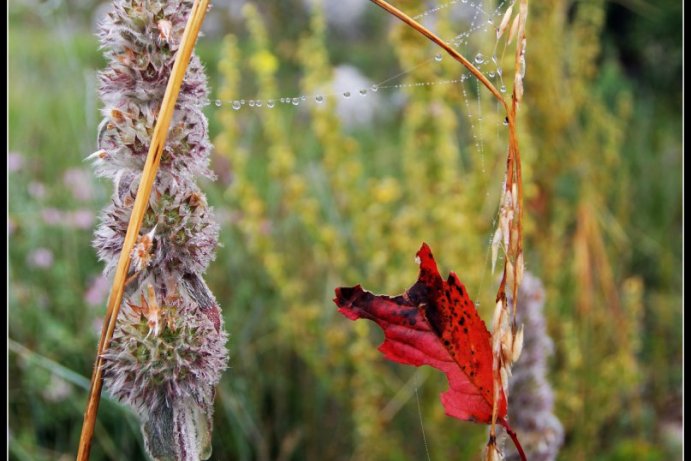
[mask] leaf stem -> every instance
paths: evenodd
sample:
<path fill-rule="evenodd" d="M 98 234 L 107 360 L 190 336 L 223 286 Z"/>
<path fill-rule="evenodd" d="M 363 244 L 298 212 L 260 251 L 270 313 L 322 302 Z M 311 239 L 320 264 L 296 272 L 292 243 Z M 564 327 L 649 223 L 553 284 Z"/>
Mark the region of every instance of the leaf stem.
<path fill-rule="evenodd" d="M 80 438 L 77 461 L 88 461 L 90 452 L 103 381 L 102 370 L 102 354 L 109 346 L 115 327 L 124 292 L 131 256 L 145 213 L 148 208 L 149 198 L 164 149 L 170 123 L 181 86 L 195 43 L 208 8 L 209 0 L 195 0 L 182 36 L 179 50 L 173 65 L 151 140 L 129 223 L 116 269 L 112 287 L 108 300 L 102 331 L 91 381 L 91 385 Z"/>
<path fill-rule="evenodd" d="M 522 461 L 527 461 L 527 458 L 520 443 L 516 434 L 512 429 L 506 420 L 506 419 L 502 418 L 497 421 L 504 427 L 508 434 L 511 438 L 517 450 Z"/>

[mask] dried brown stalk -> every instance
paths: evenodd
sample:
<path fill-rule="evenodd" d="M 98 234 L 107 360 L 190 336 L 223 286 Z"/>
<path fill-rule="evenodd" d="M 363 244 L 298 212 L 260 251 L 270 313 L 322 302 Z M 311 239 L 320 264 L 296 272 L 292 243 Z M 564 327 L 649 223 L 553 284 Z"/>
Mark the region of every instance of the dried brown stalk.
<path fill-rule="evenodd" d="M 170 123 L 183 79 L 188 65 L 202 24 L 208 9 L 209 0 L 195 0 L 190 14 L 162 101 L 160 110 L 152 136 L 151 141 L 128 227 L 107 304 L 107 308 L 97 352 L 79 445 L 77 461 L 87 461 L 89 457 L 103 382 L 102 375 L 102 354 L 108 347 L 114 331 L 127 279 L 131 253 L 136 242 L 143 219 L 148 207 L 148 202 L 164 148 Z"/>
<path fill-rule="evenodd" d="M 435 34 L 405 13 L 384 0 L 370 0 L 370 1 L 407 24 L 412 28 L 428 38 L 443 49 L 456 60 L 466 67 L 474 76 L 479 79 L 498 100 L 504 107 L 508 113 L 508 107 L 506 102 L 499 91 L 494 86 L 472 63 L 439 37 Z"/>
<path fill-rule="evenodd" d="M 505 337 L 510 338 L 508 346 L 509 357 L 516 341 L 518 330 L 515 320 L 515 311 L 509 313 L 506 291 L 508 283 L 513 301 L 517 299 L 518 289 L 523 272 L 522 224 L 523 204 L 523 193 L 520 156 L 516 125 L 516 113 L 523 94 L 523 74 L 525 54 L 526 24 L 528 9 L 528 0 L 519 0 L 519 11 L 514 21 L 509 40 L 516 34 L 517 40 L 514 66 L 515 70 L 514 85 L 510 106 L 494 86 L 472 63 L 439 37 L 412 18 L 384 0 L 369 0 L 377 5 L 435 43 L 470 71 L 495 97 L 505 109 L 509 132 L 505 186 L 500 213 L 507 210 L 512 213 L 507 226 L 508 244 L 505 248 L 505 257 L 503 275 L 496 297 L 498 311 L 495 315 L 493 329 L 494 369 L 494 393 L 493 412 L 487 454 L 487 459 L 493 459 L 496 448 L 496 428 L 498 404 L 505 378 L 501 372 L 511 365 L 512 359 L 505 359 L 504 341 Z M 525 461 L 525 456 L 515 435 L 509 429 L 509 434 L 519 448 L 520 455 Z M 511 13 L 507 12 L 499 29 L 506 29 Z M 506 321 L 510 313 L 510 325 L 507 332 L 503 325 L 509 325 Z"/>

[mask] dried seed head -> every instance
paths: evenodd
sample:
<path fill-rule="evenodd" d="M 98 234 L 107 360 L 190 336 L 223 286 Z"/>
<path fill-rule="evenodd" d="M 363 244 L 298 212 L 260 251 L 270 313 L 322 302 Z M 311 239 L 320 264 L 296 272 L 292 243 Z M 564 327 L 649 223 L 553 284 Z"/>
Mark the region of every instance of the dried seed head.
<path fill-rule="evenodd" d="M 505 394 L 508 394 L 509 388 L 509 384 L 510 368 L 506 366 L 502 366 L 500 369 L 500 377 L 502 385 L 503 390 Z"/>
<path fill-rule="evenodd" d="M 518 330 L 514 336 L 512 347 L 512 352 L 511 363 L 516 362 L 520 357 L 523 347 L 524 330 L 524 326 L 522 323 Z"/>
<path fill-rule="evenodd" d="M 498 41 L 506 29 L 511 18 L 511 17 L 513 10 L 513 5 L 510 5 L 507 9 L 505 13 L 498 29 L 497 30 L 497 31 L 496 37 Z"/>
<path fill-rule="evenodd" d="M 501 347 L 502 359 L 504 363 L 511 364 L 513 360 L 512 361 L 513 349 L 513 334 L 510 328 L 509 328 L 502 332 L 501 339 Z"/>
<path fill-rule="evenodd" d="M 521 251 L 518 255 L 517 259 L 516 268 L 516 281 L 519 286 L 520 286 L 521 282 L 522 282 L 525 270 L 525 268 L 523 252 Z"/>
<path fill-rule="evenodd" d="M 514 19 L 512 23 L 511 28 L 510 30 L 507 44 L 510 44 L 516 36 L 517 30 L 518 32 L 518 27 L 520 15 L 517 15 Z"/>
<path fill-rule="evenodd" d="M 501 351 L 501 342 L 502 330 L 501 321 L 504 316 L 504 303 L 500 300 L 496 302 L 493 318 L 493 328 L 492 337 L 493 345 L 492 343 L 493 355 L 498 358 Z"/>
<path fill-rule="evenodd" d="M 499 448 L 498 443 L 496 437 L 492 437 L 494 438 L 490 438 L 490 443 L 489 441 L 486 450 L 487 450 L 486 457 L 486 461 L 500 461 L 504 459 L 503 454 Z"/>
<path fill-rule="evenodd" d="M 492 255 L 492 273 L 494 273 L 499 247 L 502 241 L 502 227 L 497 225 L 494 235 L 492 239 L 491 247 Z"/>
<path fill-rule="evenodd" d="M 523 79 L 520 74 L 521 73 L 517 72 L 514 79 L 514 91 L 515 97 L 517 102 L 520 102 L 522 100 L 523 92 Z"/>

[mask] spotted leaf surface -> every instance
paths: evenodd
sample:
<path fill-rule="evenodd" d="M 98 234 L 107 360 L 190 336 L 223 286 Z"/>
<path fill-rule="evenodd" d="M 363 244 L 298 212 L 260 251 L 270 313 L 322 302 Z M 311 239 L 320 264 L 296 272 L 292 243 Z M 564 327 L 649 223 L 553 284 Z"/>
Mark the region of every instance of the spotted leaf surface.
<path fill-rule="evenodd" d="M 393 297 L 373 294 L 363 290 L 361 286 L 337 288 L 335 301 L 341 313 L 351 320 L 363 318 L 376 322 L 385 333 L 385 341 L 378 349 L 389 359 L 399 363 L 417 366 L 429 365 L 445 373 L 449 383 L 449 390 L 441 394 L 441 401 L 448 415 L 459 419 L 489 424 L 492 418 L 493 390 L 491 336 L 459 278 L 452 272 L 445 282 L 441 276 L 429 247 L 424 242 L 417 254 L 420 267 L 418 281 L 402 295 Z M 505 397 L 502 390 L 499 402 L 497 419 L 504 420 L 507 410 Z"/>

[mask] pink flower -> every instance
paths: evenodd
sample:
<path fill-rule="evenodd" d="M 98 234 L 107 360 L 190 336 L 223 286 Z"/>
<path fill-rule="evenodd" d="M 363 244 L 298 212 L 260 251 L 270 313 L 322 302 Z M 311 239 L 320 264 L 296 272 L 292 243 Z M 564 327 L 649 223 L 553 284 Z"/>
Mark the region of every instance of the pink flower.
<path fill-rule="evenodd" d="M 36 181 L 32 181 L 28 186 L 28 192 L 31 197 L 35 199 L 39 200 L 44 198 L 46 194 L 46 188 L 44 184 Z"/>
<path fill-rule="evenodd" d="M 63 213 L 59 210 L 55 208 L 46 208 L 40 211 L 43 222 L 48 225 L 57 225 L 63 221 Z"/>
<path fill-rule="evenodd" d="M 63 175 L 63 182 L 67 188 L 69 188 L 74 198 L 80 201 L 87 201 L 93 197 L 93 188 L 90 176 L 84 170 L 73 168 L 65 171 Z"/>
<path fill-rule="evenodd" d="M 27 258 L 27 264 L 32 267 L 41 268 L 47 268 L 51 266 L 54 259 L 52 251 L 46 248 L 38 248 L 30 253 Z"/>
<path fill-rule="evenodd" d="M 79 209 L 72 212 L 68 215 L 68 223 L 72 226 L 77 229 L 90 229 L 92 226 L 95 218 L 93 212 L 87 209 Z"/>
<path fill-rule="evenodd" d="M 104 275 L 100 275 L 92 280 L 87 290 L 84 295 L 84 301 L 91 306 L 99 306 L 104 303 L 109 292 L 110 284 L 108 279 Z"/>
<path fill-rule="evenodd" d="M 24 157 L 20 154 L 16 152 L 9 152 L 7 156 L 7 167 L 8 173 L 17 172 L 23 167 L 24 163 Z"/>

